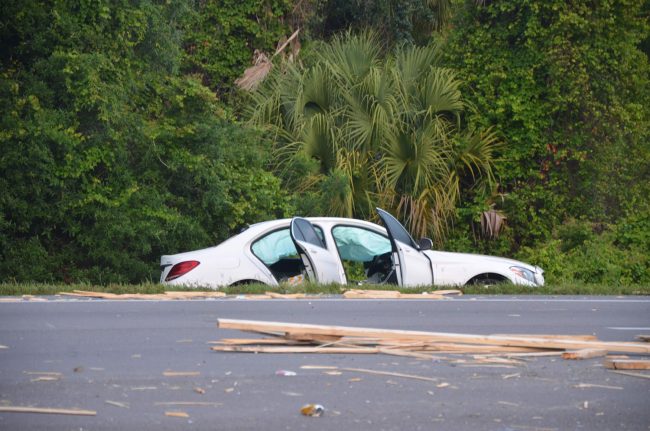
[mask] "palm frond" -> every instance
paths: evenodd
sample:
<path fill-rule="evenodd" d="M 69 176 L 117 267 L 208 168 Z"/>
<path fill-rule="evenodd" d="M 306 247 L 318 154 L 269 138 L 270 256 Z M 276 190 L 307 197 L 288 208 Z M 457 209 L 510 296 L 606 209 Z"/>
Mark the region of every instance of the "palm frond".
<path fill-rule="evenodd" d="M 423 107 L 427 110 L 427 114 L 431 116 L 446 113 L 454 117 L 459 121 L 460 112 L 464 109 L 460 89 L 460 82 L 457 78 L 455 73 L 449 69 L 432 67 L 424 80 L 423 86 L 421 94 Z"/>
<path fill-rule="evenodd" d="M 323 52 L 324 59 L 333 72 L 345 83 L 356 83 L 362 80 L 365 75 L 378 63 L 381 52 L 381 46 L 376 33 L 366 31 L 355 35 L 350 32 L 345 33 L 344 35 L 335 37 Z"/>

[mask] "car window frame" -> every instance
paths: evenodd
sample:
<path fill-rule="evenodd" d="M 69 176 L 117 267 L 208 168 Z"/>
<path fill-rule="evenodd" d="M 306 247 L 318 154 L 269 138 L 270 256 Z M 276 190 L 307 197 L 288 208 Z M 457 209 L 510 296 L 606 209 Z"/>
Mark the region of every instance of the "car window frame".
<path fill-rule="evenodd" d="M 330 235 L 334 244 L 335 249 L 336 247 L 337 255 L 339 256 L 339 260 L 342 262 L 343 260 L 340 253 L 338 245 L 336 243 L 336 239 L 334 236 L 334 230 L 338 227 L 345 227 L 356 228 L 368 231 L 376 234 L 386 239 L 391 247 L 392 251 L 392 244 L 389 236 L 379 231 L 366 226 L 359 226 L 354 224 L 348 223 L 339 223 L 333 225 L 330 229 Z"/>
<path fill-rule="evenodd" d="M 264 262 L 253 250 L 253 246 L 262 239 L 267 237 L 267 236 L 285 229 L 288 233 L 289 238 L 291 238 L 290 228 L 290 224 L 285 227 L 276 228 L 258 235 L 255 239 L 250 242 L 249 250 L 251 254 L 269 270 L 269 265 Z M 313 224 L 317 232 L 322 236 L 322 240 L 325 245 L 325 248 L 327 248 L 327 243 L 324 230 L 320 225 Z M 299 259 L 299 253 L 296 248 L 296 255 Z M 295 249 L 295 243 L 294 246 Z"/>

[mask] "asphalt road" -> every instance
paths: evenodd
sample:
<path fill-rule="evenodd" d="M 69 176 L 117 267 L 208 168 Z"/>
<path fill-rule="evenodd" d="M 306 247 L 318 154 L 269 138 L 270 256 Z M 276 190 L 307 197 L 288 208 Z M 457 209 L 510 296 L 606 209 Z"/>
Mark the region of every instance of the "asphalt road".
<path fill-rule="evenodd" d="M 650 379 L 618 374 L 601 367 L 602 359 L 567 361 L 555 357 L 527 358 L 523 365 L 498 366 L 456 363 L 445 359 L 433 361 L 383 355 L 274 355 L 210 352 L 208 342 L 222 338 L 250 336 L 241 332 L 216 329 L 217 318 L 229 318 L 481 334 L 508 333 L 567 334 L 596 334 L 601 340 L 632 341 L 637 334 L 650 334 L 650 298 L 620 298 L 462 297 L 443 301 L 305 300 L 204 300 L 161 302 L 94 300 L 0 303 L 0 346 L 0 385 L 0 405 L 96 410 L 96 417 L 0 412 L 0 430 L 10 430 L 408 430 L 650 430 Z M 323 365 L 412 374 L 436 379 L 427 381 L 346 371 L 332 375 L 321 370 L 303 369 L 302 365 Z M 320 403 L 327 409 L 322 417 L 304 417 L 299 410 L 306 403 Z M 195 373 L 191 376 L 164 376 L 165 371 Z M 295 371 L 296 376 L 278 376 L 278 370 Z M 189 416 L 182 418 L 164 415 L 181 411 Z"/>

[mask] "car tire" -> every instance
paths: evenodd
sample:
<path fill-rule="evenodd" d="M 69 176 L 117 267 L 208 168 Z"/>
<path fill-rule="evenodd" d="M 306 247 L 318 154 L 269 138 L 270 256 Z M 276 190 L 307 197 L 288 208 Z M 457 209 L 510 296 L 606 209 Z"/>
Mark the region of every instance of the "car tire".
<path fill-rule="evenodd" d="M 496 285 L 501 284 L 507 283 L 509 281 L 504 277 L 500 276 L 496 274 L 482 274 L 472 278 L 471 280 L 466 283 L 466 285 L 478 286 L 482 286 L 486 288 Z"/>

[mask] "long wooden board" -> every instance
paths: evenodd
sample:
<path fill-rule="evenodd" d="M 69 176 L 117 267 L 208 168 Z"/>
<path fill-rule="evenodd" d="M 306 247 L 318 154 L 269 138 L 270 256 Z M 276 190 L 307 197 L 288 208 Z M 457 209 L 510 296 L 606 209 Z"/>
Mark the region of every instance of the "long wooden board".
<path fill-rule="evenodd" d="M 568 351 L 562 353 L 562 358 L 570 360 L 578 360 L 587 359 L 606 356 L 607 351 L 602 349 L 580 349 L 582 350 Z"/>
<path fill-rule="evenodd" d="M 380 349 L 375 347 L 330 347 L 308 346 L 250 346 L 228 345 L 222 346 L 214 346 L 210 349 L 214 351 L 231 352 L 266 353 L 309 353 L 332 354 L 375 354 L 380 352 Z"/>
<path fill-rule="evenodd" d="M 218 319 L 217 327 L 224 329 L 236 329 L 246 331 L 251 331 L 320 334 L 326 335 L 371 337 L 387 339 L 396 338 L 434 342 L 445 342 L 490 345 L 574 350 L 583 349 L 601 349 L 609 352 L 650 353 L 650 347 L 649 343 L 589 341 L 558 338 L 554 339 L 531 337 L 497 336 L 450 333 L 383 329 L 305 324 L 228 319 Z"/>
<path fill-rule="evenodd" d="M 50 408 L 25 407 L 23 406 L 0 406 L 0 412 L 27 413 L 50 414 L 74 415 L 89 416 L 95 416 L 97 411 L 88 410 L 72 409 Z"/>
<path fill-rule="evenodd" d="M 624 359 L 606 358 L 604 361 L 604 365 L 606 368 L 620 370 L 650 370 L 650 360 L 646 359 Z"/>

